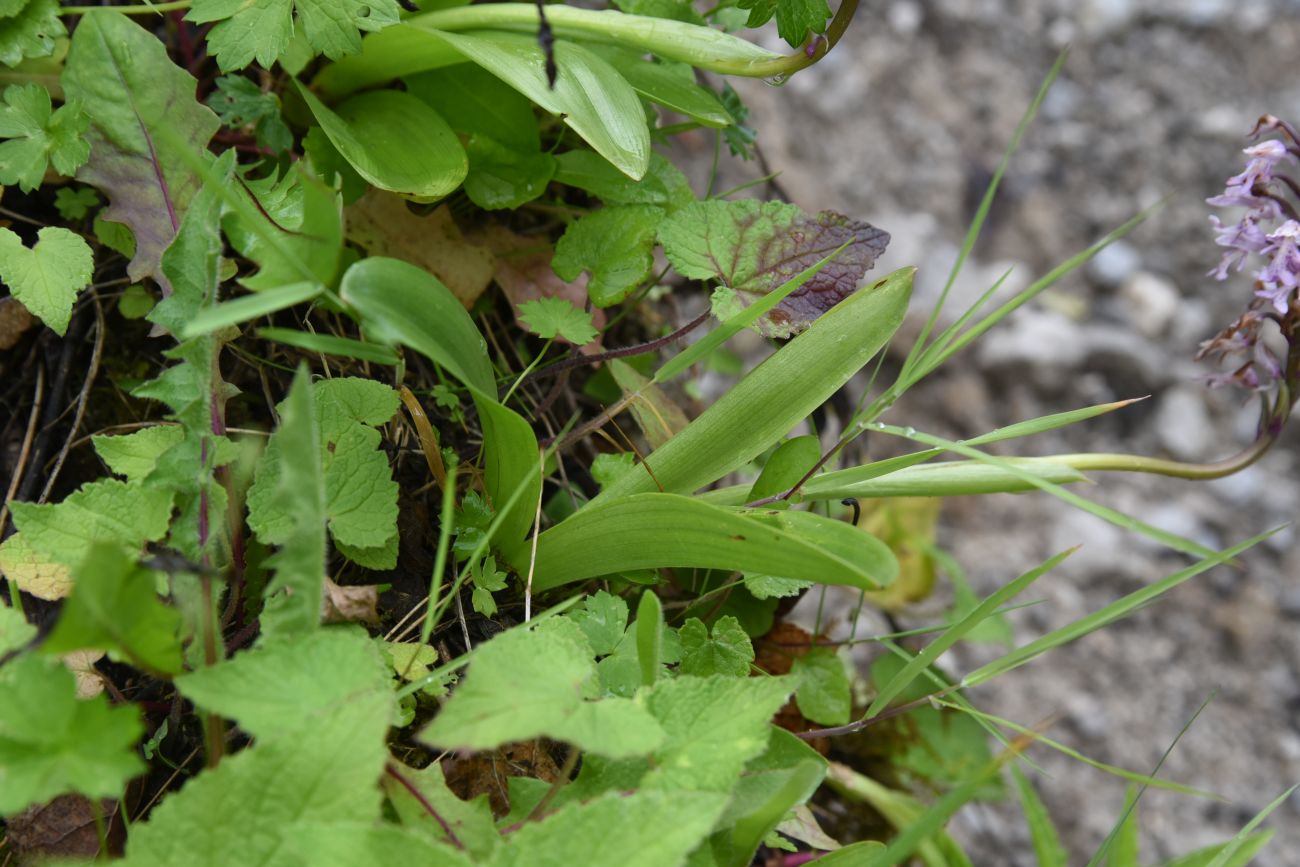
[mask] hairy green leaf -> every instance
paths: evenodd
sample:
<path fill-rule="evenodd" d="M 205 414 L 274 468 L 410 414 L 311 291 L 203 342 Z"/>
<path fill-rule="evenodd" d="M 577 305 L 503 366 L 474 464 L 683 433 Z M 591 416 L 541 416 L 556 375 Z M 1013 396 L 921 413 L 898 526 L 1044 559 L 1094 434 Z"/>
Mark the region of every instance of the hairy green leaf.
<path fill-rule="evenodd" d="M 800 711 L 808 720 L 827 726 L 843 725 L 849 721 L 852 702 L 850 681 L 843 661 L 832 647 L 814 647 L 805 654 L 794 658 L 790 674 L 797 679 L 795 698 Z"/>
<path fill-rule="evenodd" d="M 90 147 L 84 136 L 91 122 L 78 105 L 69 104 L 53 110 L 49 92 L 38 84 L 10 85 L 4 92 L 4 104 L 0 106 L 0 138 L 9 139 L 0 145 L 0 184 L 17 185 L 27 193 L 40 186 L 48 166 L 51 162 L 60 174 L 72 176 L 89 157 Z"/>
<path fill-rule="evenodd" d="M 580 347 L 596 338 L 599 332 L 593 327 L 591 314 L 576 307 L 567 299 L 555 297 L 546 297 L 518 304 L 518 317 L 534 334 L 547 339 L 558 337 Z"/>
<path fill-rule="evenodd" d="M 39 504 L 15 501 L 11 506 L 15 523 L 29 547 L 54 561 L 76 568 L 84 561 L 97 542 L 116 544 L 126 551 L 138 552 L 145 542 L 158 541 L 166 535 L 172 512 L 173 496 L 171 492 L 108 478 L 86 484 L 58 504 Z"/>
<path fill-rule="evenodd" d="M 63 336 L 70 320 L 73 303 L 78 293 L 89 285 L 93 272 L 93 254 L 88 244 L 76 233 L 60 227 L 46 227 L 39 230 L 36 244 L 31 248 L 25 247 L 17 233 L 0 227 L 0 278 L 10 289 L 14 297 L 58 334 Z"/>
<path fill-rule="evenodd" d="M 105 650 L 129 664 L 156 672 L 175 673 L 181 670 L 181 652 L 178 636 L 181 618 L 176 610 L 165 605 L 157 597 L 153 572 L 140 567 L 116 545 L 99 543 L 92 547 L 86 559 L 75 571 L 76 585 L 52 632 L 42 644 L 43 652 L 58 654 L 87 649 Z"/>
<path fill-rule="evenodd" d="M 282 119 L 280 99 L 274 92 L 264 92 L 253 80 L 237 75 L 227 75 L 216 78 L 216 89 L 207 102 L 225 125 L 236 130 L 251 126 L 258 144 L 277 154 L 293 146 L 293 134 Z"/>
<path fill-rule="evenodd" d="M 272 244 L 238 213 L 229 213 L 223 220 L 223 226 L 234 247 L 244 256 L 261 266 L 257 274 L 240 279 L 250 289 L 267 290 L 303 281 L 302 263 L 307 263 L 313 277 L 319 284 L 332 285 L 337 274 L 342 246 L 342 212 L 338 194 L 328 187 L 308 169 L 301 164 L 280 178 L 273 174 L 263 179 L 242 182 L 243 186 L 257 201 L 256 217 L 275 235 L 277 243 Z"/>
<path fill-rule="evenodd" d="M 161 41 L 119 13 L 105 9 L 84 15 L 78 23 L 61 81 L 68 99 L 78 101 L 90 119 L 90 160 L 78 171 L 77 179 L 101 190 L 111 203 L 101 214 L 104 220 L 124 224 L 133 232 L 136 250 L 127 271 L 133 281 L 151 277 L 169 289 L 159 264 L 163 252 L 175 237 L 188 206 L 202 184 L 199 177 L 177 153 L 180 146 L 195 154 L 203 153 L 220 124 L 214 113 L 194 99 L 197 80 L 171 62 Z M 159 134 L 164 128 L 173 135 Z"/>
<path fill-rule="evenodd" d="M 652 271 L 656 232 L 664 218 L 664 211 L 659 207 L 647 205 L 623 205 L 603 208 L 589 214 L 570 224 L 556 245 L 552 266 L 558 276 L 567 281 L 574 281 L 584 271 L 589 272 L 588 292 L 593 304 L 598 307 L 609 307 L 622 301 L 647 279 Z"/>
<path fill-rule="evenodd" d="M 595 594 L 586 598 L 582 607 L 574 610 L 567 616 L 581 627 L 596 656 L 604 656 L 613 652 L 623 638 L 628 621 L 629 611 L 626 601 L 601 589 Z"/>
<path fill-rule="evenodd" d="M 134 748 L 143 730 L 136 708 L 111 707 L 103 695 L 79 701 L 72 672 L 57 662 L 27 653 L 0 668 L 0 693 L 10 698 L 0 702 L 0 815 L 13 815 L 26 807 L 71 791 L 91 797 L 119 797 L 127 781 L 145 769 Z"/>
<path fill-rule="evenodd" d="M 696 617 L 689 618 L 679 630 L 683 656 L 680 670 L 684 674 L 705 677 L 715 674 L 721 674 L 737 677 L 747 676 L 755 656 L 752 643 L 737 619 L 732 616 L 724 616 L 715 621 L 711 629 Z"/>
<path fill-rule="evenodd" d="M 16 12 L 0 20 L 0 63 L 10 67 L 17 67 L 24 59 L 48 57 L 54 53 L 57 41 L 68 34 L 60 16 L 60 8 L 57 0 L 26 0 Z"/>

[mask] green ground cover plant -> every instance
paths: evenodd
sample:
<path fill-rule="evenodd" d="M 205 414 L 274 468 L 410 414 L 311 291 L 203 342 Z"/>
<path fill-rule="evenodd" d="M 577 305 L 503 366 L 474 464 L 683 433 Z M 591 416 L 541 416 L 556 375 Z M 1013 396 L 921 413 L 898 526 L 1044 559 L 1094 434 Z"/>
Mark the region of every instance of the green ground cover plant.
<path fill-rule="evenodd" d="M 872 274 L 889 233 L 842 214 L 693 185 L 670 157 L 677 136 L 710 136 L 715 159 L 752 157 L 756 133 L 727 75 L 783 81 L 831 51 L 857 12 L 857 0 L 740 0 L 704 10 L 684 0 L 622 0 L 609 9 L 432 0 L 205 0 L 85 7 L 0 1 L 0 215 L 0 336 L 5 340 L 7 477 L 0 548 L 0 806 L 5 864 L 108 857 L 139 865 L 859 865 L 971 863 L 944 826 L 970 800 L 1019 797 L 1040 865 L 1068 863 L 1032 781 L 1032 750 L 1056 749 L 1133 783 L 1129 805 L 1089 864 L 1138 865 L 1136 804 L 1149 786 L 1205 795 L 1148 773 L 1102 765 L 1035 729 L 976 708 L 977 686 L 1125 616 L 1213 567 L 1237 561 L 1269 532 L 1217 551 L 1091 501 L 1071 485 L 1102 470 L 1214 479 L 1250 465 L 1278 439 L 1300 380 L 1296 190 L 1283 171 L 1300 156 L 1295 129 L 1264 117 L 1246 169 L 1213 204 L 1245 208 L 1239 224 L 1215 224 L 1227 252 L 1218 279 L 1262 256 L 1248 312 L 1202 351 L 1232 364 L 1216 378 L 1260 395 L 1259 437 L 1241 456 L 1202 466 L 1114 453 L 1002 458 L 983 449 L 1123 410 L 1128 401 L 1042 416 L 957 443 L 905 426 L 907 391 L 1146 216 L 1141 214 L 995 306 L 1000 282 L 943 328 L 942 299 L 912 344 L 899 346 L 915 268 Z M 1008 618 L 1066 550 L 978 599 L 934 539 L 937 498 L 1026 491 L 1054 497 L 1182 553 L 1186 567 L 1038 640 L 1012 647 Z M 930 595 L 940 571 L 958 585 L 951 617 L 922 630 L 834 641 L 785 620 L 797 600 L 837 584 L 887 613 Z M 771 352 L 714 401 L 696 400 L 700 371 L 741 371 L 727 341 L 747 328 L 767 339 Z M 1244 865 L 1269 839 L 1259 826 L 1287 791 L 1232 839 L 1167 864 Z M 1064 61 L 1062 56 L 1012 137 L 947 285 L 974 247 L 1008 161 Z M 960 676 L 939 664 L 958 641 L 1003 641 L 1005 654 Z M 790 53 L 769 51 L 739 33 L 774 22 Z M 847 650 L 866 642 L 878 651 L 869 671 L 854 671 Z M 866 461 L 862 440 L 900 443 L 893 457 Z"/>

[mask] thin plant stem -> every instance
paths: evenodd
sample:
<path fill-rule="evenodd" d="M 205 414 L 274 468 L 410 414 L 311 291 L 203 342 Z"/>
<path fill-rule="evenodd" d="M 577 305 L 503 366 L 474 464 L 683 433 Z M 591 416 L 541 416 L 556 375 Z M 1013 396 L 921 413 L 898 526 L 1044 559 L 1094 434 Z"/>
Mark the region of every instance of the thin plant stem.
<path fill-rule="evenodd" d="M 59 8 L 59 13 L 65 15 L 82 15 L 97 11 L 109 9 L 114 12 L 127 15 L 136 15 L 161 14 L 172 11 L 190 9 L 193 0 L 173 0 L 173 2 L 132 6 L 64 6 Z"/>

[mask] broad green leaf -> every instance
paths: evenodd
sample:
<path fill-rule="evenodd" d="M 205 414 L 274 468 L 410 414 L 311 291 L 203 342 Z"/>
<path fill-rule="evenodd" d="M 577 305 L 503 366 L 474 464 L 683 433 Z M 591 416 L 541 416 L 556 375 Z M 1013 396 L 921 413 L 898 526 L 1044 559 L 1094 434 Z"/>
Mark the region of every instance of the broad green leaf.
<path fill-rule="evenodd" d="M 614 651 L 623 637 L 628 622 L 629 610 L 626 601 L 601 589 L 595 594 L 586 598 L 582 607 L 575 610 L 567 616 L 581 627 L 596 656 L 604 656 Z"/>
<path fill-rule="evenodd" d="M 683 653 L 680 671 L 684 674 L 705 677 L 715 674 L 721 674 L 737 677 L 747 676 L 755 656 L 752 643 L 735 617 L 727 616 L 717 619 L 710 628 L 697 618 L 689 618 L 679 630 Z"/>
<path fill-rule="evenodd" d="M 58 227 L 46 227 L 39 230 L 36 244 L 31 248 L 24 247 L 20 237 L 10 229 L 0 228 L 0 278 L 9 288 L 14 297 L 60 336 L 64 334 L 70 320 L 72 307 L 78 293 L 88 286 L 93 274 L 93 253 L 85 240 L 70 230 Z"/>
<path fill-rule="evenodd" d="M 28 623 L 22 612 L 7 605 L 0 605 L 0 657 L 4 657 L 12 651 L 19 649 L 37 635 L 36 627 Z"/>
<path fill-rule="evenodd" d="M 547 297 L 521 303 L 517 307 L 519 319 L 531 331 L 541 337 L 548 339 L 559 337 L 577 346 L 581 346 L 595 339 L 599 333 L 593 326 L 591 314 L 574 306 L 569 300 L 556 297 Z"/>
<path fill-rule="evenodd" d="M 99 207 L 102 202 L 98 194 L 92 187 L 60 187 L 55 194 L 55 208 L 64 220 L 70 222 L 78 222 L 85 219 L 91 211 Z M 118 309 L 121 310 L 121 302 Z"/>
<path fill-rule="evenodd" d="M 722 829 L 710 838 L 710 847 L 718 863 L 744 867 L 751 863 L 756 849 L 790 812 L 792 808 L 807 801 L 825 777 L 827 761 L 806 743 L 783 729 L 772 727 L 767 751 L 748 763 L 742 776 L 734 788 L 728 808 L 715 827 Z"/>
<path fill-rule="evenodd" d="M 669 260 L 680 274 L 691 278 L 721 281 L 741 306 L 748 306 L 848 243 L 841 253 L 759 320 L 759 331 L 768 336 L 786 337 L 800 332 L 819 316 L 855 291 L 860 281 L 889 242 L 888 233 L 828 210 L 811 217 L 795 205 L 777 202 L 707 200 L 694 203 L 672 214 L 660 227 L 659 239 Z"/>
<path fill-rule="evenodd" d="M 61 81 L 67 98 L 79 102 L 90 119 L 90 160 L 78 171 L 77 180 L 97 187 L 111 203 L 100 215 L 104 220 L 126 225 L 134 235 L 135 251 L 127 272 L 134 282 L 149 277 L 168 288 L 160 267 L 160 257 L 177 233 L 190 202 L 202 184 L 199 176 L 177 150 L 183 147 L 192 155 L 205 154 L 208 143 L 221 124 L 213 112 L 195 100 L 196 79 L 171 62 L 162 43 L 151 33 L 119 13 L 105 9 L 84 15 L 78 23 Z"/>
<path fill-rule="evenodd" d="M 469 59 L 500 78 L 550 113 L 563 116 L 564 122 L 603 156 L 631 178 L 639 179 L 646 173 L 650 154 L 650 140 L 645 114 L 636 93 L 623 77 L 606 62 L 582 46 L 569 42 L 558 42 L 553 49 L 560 75 L 552 89 L 545 76 L 545 57 L 534 36 L 491 31 L 469 34 L 438 31 L 437 35 Z"/>
<path fill-rule="evenodd" d="M 495 378 L 484 340 L 466 311 L 449 289 L 431 274 L 398 260 L 372 256 L 353 265 L 344 275 L 340 291 L 345 302 L 351 306 L 371 339 L 400 344 L 418 351 L 469 387 L 480 415 L 484 437 L 484 473 L 493 508 L 500 512 L 514 497 L 514 505 L 505 513 L 496 543 L 510 551 L 531 529 L 541 485 L 536 437 L 526 419 L 496 401 Z"/>
<path fill-rule="evenodd" d="M 746 502 L 753 502 L 782 494 L 799 482 L 816 466 L 822 455 L 820 440 L 816 435 L 806 435 L 792 438 L 781 444 L 769 458 L 746 496 Z M 779 500 L 770 504 L 770 508 L 788 508 L 788 501 Z"/>
<path fill-rule="evenodd" d="M 571 867 L 579 863 L 587 867 L 658 867 L 684 863 L 687 856 L 708 833 L 725 806 L 726 796 L 710 792 L 640 791 L 631 793 L 611 792 L 586 803 L 571 803 L 539 822 L 529 822 L 507 836 L 488 864 L 492 867 Z"/>
<path fill-rule="evenodd" d="M 664 731 L 644 709 L 628 699 L 613 698 L 591 701 L 583 699 L 595 682 L 596 669 L 589 650 L 556 630 L 516 628 L 478 646 L 466 676 L 431 724 L 420 733 L 420 740 L 441 748 L 490 749 L 502 744 L 545 736 L 603 756 L 619 758 L 646 754 L 663 742 Z"/>
<path fill-rule="evenodd" d="M 243 68 L 255 59 L 263 67 L 269 69 L 289 48 L 297 27 L 311 51 L 335 59 L 358 52 L 361 47 L 361 31 L 378 31 L 399 21 L 399 9 L 395 0 L 195 0 L 186 19 L 196 23 L 218 22 L 207 34 L 207 46 L 223 71 Z"/>
<path fill-rule="evenodd" d="M 0 184 L 17 185 L 26 193 L 40 186 L 48 166 L 51 162 L 60 174 L 71 177 L 89 156 L 90 146 L 83 137 L 91 122 L 77 104 L 69 104 L 53 110 L 49 92 L 38 84 L 10 85 L 4 92 L 4 104 L 0 106 L 0 138 L 9 139 L 0 145 Z"/>
<path fill-rule="evenodd" d="M 486 210 L 514 209 L 541 196 L 552 178 L 555 168 L 554 158 L 548 153 L 515 150 L 477 132 L 470 137 L 466 147 L 469 161 L 469 171 L 464 181 L 465 192 L 473 203 Z"/>
<path fill-rule="evenodd" d="M 1068 867 L 1068 853 L 1060 841 L 1059 835 L 1042 801 L 1039 797 L 1032 784 L 1025 776 L 1018 766 L 1013 766 L 1012 773 L 1029 830 L 1038 867 Z"/>
<path fill-rule="evenodd" d="M 0 62 L 9 67 L 18 67 L 25 59 L 50 57 L 54 52 L 58 41 L 67 35 L 67 31 L 60 17 L 60 8 L 56 0 L 27 0 L 22 6 L 0 21 Z"/>
<path fill-rule="evenodd" d="M 254 738 L 265 739 L 300 734 L 315 728 L 346 705 L 359 702 L 379 709 L 391 702 L 390 673 L 374 643 L 362 631 L 345 627 L 328 627 L 289 641 L 270 642 L 237 654 L 229 660 L 179 676 L 175 681 L 182 694 L 201 708 L 235 720 Z"/>
<path fill-rule="evenodd" d="M 586 215 L 570 224 L 556 245 L 552 266 L 558 276 L 565 281 L 575 281 L 584 270 L 591 275 L 587 287 L 591 302 L 598 307 L 608 307 L 623 301 L 650 276 L 654 263 L 655 234 L 665 215 L 661 208 L 648 205 L 623 205 L 603 208 Z"/>
<path fill-rule="evenodd" d="M 746 573 L 743 577 L 745 587 L 755 598 L 762 600 L 795 596 L 811 586 L 814 582 L 756 573 Z"/>
<path fill-rule="evenodd" d="M 707 23 L 705 19 L 689 0 L 615 0 L 614 5 L 623 12 L 634 15 L 667 19 L 702 25 Z"/>
<path fill-rule="evenodd" d="M 332 111 L 300 84 L 299 91 L 329 140 L 360 175 L 376 187 L 424 200 L 440 199 L 460 186 L 468 170 L 468 160 L 458 138 L 444 120 L 424 102 L 409 94 L 393 90 L 379 90 L 351 97 Z"/>
<path fill-rule="evenodd" d="M 162 454 L 182 441 L 185 435 L 184 429 L 177 425 L 157 425 L 130 434 L 113 436 L 97 435 L 91 438 L 96 451 L 113 473 L 124 476 L 128 482 L 142 481 L 155 469 Z"/>
<path fill-rule="evenodd" d="M 325 579 L 327 506 L 325 481 L 320 465 L 321 437 L 313 418 L 315 411 L 310 379 L 305 367 L 300 367 L 280 412 L 281 424 L 276 433 L 281 451 L 278 478 L 271 492 L 271 503 L 276 510 L 290 517 L 281 533 L 275 537 L 281 548 L 267 563 L 275 569 L 274 576 L 267 586 L 261 622 L 262 640 L 309 634 L 319 626 L 321 601 Z"/>
<path fill-rule="evenodd" d="M 13 586 L 37 598 L 53 601 L 64 598 L 71 592 L 73 581 L 70 567 L 64 563 L 59 562 L 29 545 L 24 533 L 15 533 L 0 543 L 0 571 Z"/>
<path fill-rule="evenodd" d="M 378 427 L 388 423 L 398 411 L 400 399 L 396 390 L 383 382 L 357 377 L 336 377 L 313 383 L 315 419 L 319 424 L 322 436 L 328 441 L 335 441 L 356 424 Z"/>
<path fill-rule="evenodd" d="M 441 762 L 435 762 L 422 769 L 408 767 L 393 761 L 393 765 L 404 780 L 415 788 L 424 802 L 432 805 L 438 813 L 438 819 L 434 818 L 412 792 L 390 775 L 383 777 L 383 789 L 401 824 L 418 829 L 440 841 L 447 841 L 449 830 L 471 856 L 479 860 L 486 860 L 501 841 L 486 793 L 463 802 L 447 787 Z"/>
<path fill-rule="evenodd" d="M 173 497 L 171 492 L 110 479 L 102 479 L 85 485 L 58 504 L 11 503 L 15 524 L 32 550 L 56 562 L 77 568 L 90 553 L 95 544 L 101 542 L 114 544 L 129 552 L 138 552 L 146 542 L 159 541 L 166 535 L 172 512 Z"/>
<path fill-rule="evenodd" d="M 652 153 L 647 173 L 639 180 L 632 180 L 599 154 L 584 149 L 568 151 L 556 157 L 557 167 L 554 181 L 581 189 L 612 205 L 657 205 L 670 212 L 696 200 L 688 180 L 676 166 L 657 153 Z"/>
<path fill-rule="evenodd" d="M 234 852 L 243 864 L 300 865 L 287 849 L 302 830 L 328 824 L 363 822 L 372 823 L 379 818 L 381 799 L 377 783 L 389 755 L 384 740 L 395 707 L 390 695 L 375 688 L 362 700 L 342 704 L 335 712 L 319 715 L 314 724 L 290 735 L 263 740 L 191 780 L 184 788 L 165 797 L 144 822 L 133 824 L 123 867 L 174 867 L 177 863 L 202 867 L 227 867 Z"/>
<path fill-rule="evenodd" d="M 585 508 L 538 537 L 533 587 L 539 591 L 586 578 L 639 569 L 667 567 L 689 567 L 747 571 L 767 570 L 790 577 L 873 590 L 891 582 L 898 565 L 885 545 L 849 525 L 808 513 L 739 513 L 675 494 L 639 494 Z M 519 545 L 513 555 L 517 562 L 527 564 L 528 545 Z"/>
<path fill-rule="evenodd" d="M 428 104 L 443 117 L 453 129 L 468 136 L 478 134 L 520 153 L 535 153 L 540 151 L 540 137 L 532 103 L 528 98 L 485 69 L 473 63 L 463 62 L 456 65 L 409 76 L 405 80 L 407 91 Z"/>
<path fill-rule="evenodd" d="M 836 726 L 848 723 L 852 708 L 851 686 L 844 662 L 833 647 L 814 647 L 805 654 L 794 658 L 791 670 L 791 676 L 797 679 L 795 698 L 800 711 L 807 719 L 825 726 Z"/>
<path fill-rule="evenodd" d="M 223 221 L 223 227 L 234 248 L 243 256 L 260 266 L 257 272 L 239 281 L 250 290 L 267 290 L 304 281 L 301 263 L 307 263 L 312 279 L 321 284 L 332 286 L 337 275 L 343 238 L 340 197 L 301 163 L 280 177 L 274 174 L 262 179 L 245 181 L 240 185 L 256 199 L 256 217 L 261 223 L 259 232 L 238 212 L 230 212 Z M 275 241 L 269 244 L 266 238 L 268 232 Z"/>
<path fill-rule="evenodd" d="M 327 511 L 330 533 L 338 543 L 356 548 L 376 548 L 384 545 L 396 532 L 398 509 L 397 505 L 398 491 L 386 454 L 381 450 L 381 435 L 376 429 L 354 424 L 334 442 L 332 451 L 327 447 L 324 465 Z"/>
<path fill-rule="evenodd" d="M 656 789 L 731 792 L 747 763 L 768 748 L 771 717 L 785 704 L 794 685 L 789 678 L 771 677 L 734 678 L 723 674 L 702 678 L 685 675 L 672 679 L 658 681 L 651 691 L 639 697 L 668 734 L 666 739 L 653 755 L 653 766 L 642 786 Z"/>
<path fill-rule="evenodd" d="M 93 546 L 84 562 L 75 569 L 76 583 L 74 591 L 64 606 L 54 629 L 42 645 L 43 652 L 57 655 L 85 649 L 106 650 L 116 658 L 147 671 L 173 674 L 181 670 L 181 651 L 178 635 L 181 619 L 180 614 L 160 601 L 155 590 L 154 573 L 140 567 L 117 546 L 105 542 Z"/>
<path fill-rule="evenodd" d="M 338 62 L 326 66 L 311 85 L 326 98 L 335 99 L 389 80 L 426 71 L 467 63 L 468 59 L 433 32 L 403 24 L 385 29 L 363 39 L 360 53 L 349 56 Z"/>
<path fill-rule="evenodd" d="M 450 845 L 437 842 L 424 835 L 392 825 L 345 821 L 318 825 L 305 822 L 286 835 L 286 844 L 301 864 L 309 864 L 313 867 L 409 867 L 420 864 L 442 867 L 473 867 L 469 856 Z"/>
<path fill-rule="evenodd" d="M 103 695 L 79 701 L 73 674 L 59 662 L 27 653 L 0 667 L 0 693 L 10 698 L 0 702 L 0 815 L 11 816 L 30 805 L 47 801 L 61 794 L 73 792 L 95 798 L 120 796 L 127 781 L 146 769 L 134 749 L 143 731 L 136 707 L 111 707 Z"/>
<path fill-rule="evenodd" d="M 668 493 L 690 493 L 718 479 L 755 458 L 804 419 L 865 364 L 883 346 L 903 319 L 911 289 L 913 269 L 902 269 L 875 285 L 863 288 L 816 320 L 813 325 L 752 371 L 682 431 L 645 458 L 655 473 L 632 473 L 616 482 L 585 507 L 584 511 L 614 499 L 657 489 L 656 482 Z M 761 567 L 750 571 L 779 572 Z"/>
<path fill-rule="evenodd" d="M 208 99 L 208 104 L 217 113 L 223 124 L 235 130 L 252 127 L 257 143 L 277 154 L 293 147 L 293 134 L 282 119 L 280 97 L 274 92 L 265 92 L 251 79 L 238 75 L 224 75 L 215 80 L 216 89 Z"/>
<path fill-rule="evenodd" d="M 678 113 L 694 119 L 707 127 L 722 128 L 732 124 L 732 118 L 713 93 L 696 82 L 694 71 L 688 63 L 647 60 L 635 52 L 611 46 L 593 43 L 586 46 L 605 60 L 627 79 L 632 88 L 645 98 Z"/>

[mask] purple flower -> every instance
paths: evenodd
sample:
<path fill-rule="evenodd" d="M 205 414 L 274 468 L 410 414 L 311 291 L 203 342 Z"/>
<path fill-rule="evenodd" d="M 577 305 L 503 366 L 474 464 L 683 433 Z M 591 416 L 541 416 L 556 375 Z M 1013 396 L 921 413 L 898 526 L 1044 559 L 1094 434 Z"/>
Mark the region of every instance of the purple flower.
<path fill-rule="evenodd" d="M 1267 236 L 1267 243 L 1260 253 L 1271 258 L 1269 264 L 1256 274 L 1257 282 L 1255 295 L 1270 302 L 1279 313 L 1284 314 L 1289 310 L 1296 289 L 1300 287 L 1300 221 L 1288 220 L 1275 231 Z"/>
<path fill-rule="evenodd" d="M 1230 370 L 1206 376 L 1206 382 L 1213 387 L 1233 385 L 1253 391 L 1263 391 L 1271 388 L 1282 376 L 1282 366 L 1263 339 L 1262 329 L 1267 317 L 1261 311 L 1253 309 L 1245 312 L 1238 320 L 1211 339 L 1202 343 L 1196 356 L 1197 360 L 1211 359 L 1219 361 L 1236 358 L 1237 366 Z"/>

